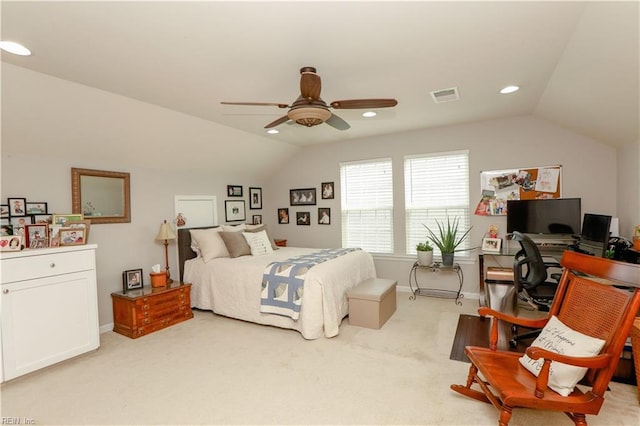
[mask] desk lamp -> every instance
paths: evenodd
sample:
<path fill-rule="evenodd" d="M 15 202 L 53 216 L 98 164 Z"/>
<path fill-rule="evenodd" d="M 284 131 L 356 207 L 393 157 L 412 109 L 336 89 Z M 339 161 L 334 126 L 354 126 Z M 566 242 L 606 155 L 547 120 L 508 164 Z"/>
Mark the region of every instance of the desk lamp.
<path fill-rule="evenodd" d="M 164 222 L 161 224 L 159 232 L 155 239 L 159 241 L 164 241 L 165 252 L 166 272 L 167 280 L 167 284 L 174 282 L 170 278 L 170 274 L 168 262 L 168 240 L 176 239 L 176 235 L 170 225 L 165 219 Z"/>

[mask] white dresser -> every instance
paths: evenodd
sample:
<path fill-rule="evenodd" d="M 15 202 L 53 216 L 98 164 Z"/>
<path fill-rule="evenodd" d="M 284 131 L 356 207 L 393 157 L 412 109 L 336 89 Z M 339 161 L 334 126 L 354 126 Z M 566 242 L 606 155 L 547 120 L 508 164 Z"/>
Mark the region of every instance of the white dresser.
<path fill-rule="evenodd" d="M 0 254 L 0 345 L 0 378 L 5 381 L 95 349 L 99 347 L 99 334 L 95 256 L 96 244 L 41 249 L 26 249 L 20 252 L 4 252 Z"/>

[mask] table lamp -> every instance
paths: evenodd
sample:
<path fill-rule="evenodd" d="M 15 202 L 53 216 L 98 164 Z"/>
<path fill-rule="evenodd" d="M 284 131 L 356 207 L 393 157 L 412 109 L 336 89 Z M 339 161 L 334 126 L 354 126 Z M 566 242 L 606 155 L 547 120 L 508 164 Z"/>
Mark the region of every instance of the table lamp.
<path fill-rule="evenodd" d="M 160 228 L 158 234 L 155 239 L 159 241 L 164 241 L 165 253 L 166 270 L 167 280 L 167 284 L 171 284 L 174 280 L 170 279 L 170 274 L 168 262 L 168 240 L 172 240 L 176 238 L 175 234 L 169 223 L 165 219 Z"/>

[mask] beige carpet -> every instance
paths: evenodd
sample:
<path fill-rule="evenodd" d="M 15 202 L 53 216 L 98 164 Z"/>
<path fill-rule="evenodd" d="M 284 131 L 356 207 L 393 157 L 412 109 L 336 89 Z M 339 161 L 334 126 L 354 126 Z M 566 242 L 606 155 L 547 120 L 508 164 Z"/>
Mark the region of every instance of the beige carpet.
<path fill-rule="evenodd" d="M 474 314 L 478 300 L 466 300 L 461 308 L 452 301 L 422 297 L 410 302 L 406 293 L 398 293 L 398 311 L 380 331 L 354 327 L 345 320 L 337 338 L 306 341 L 297 332 L 250 324 L 217 316 L 207 312 L 197 312 L 194 319 L 136 340 L 112 333 L 102 334 L 100 350 L 2 384 L 1 416 L 19 418 L 24 425 L 28 418 L 40 424 L 367 424 L 486 425 L 497 424 L 498 413 L 493 406 L 465 398 L 448 389 L 451 383 L 464 383 L 469 364 L 448 359 L 460 313 Z M 591 425 L 638 425 L 640 410 L 635 386 L 613 383 L 600 415 L 586 417 Z M 571 421 L 563 414 L 520 409 L 515 411 L 510 425 L 571 425 Z"/>

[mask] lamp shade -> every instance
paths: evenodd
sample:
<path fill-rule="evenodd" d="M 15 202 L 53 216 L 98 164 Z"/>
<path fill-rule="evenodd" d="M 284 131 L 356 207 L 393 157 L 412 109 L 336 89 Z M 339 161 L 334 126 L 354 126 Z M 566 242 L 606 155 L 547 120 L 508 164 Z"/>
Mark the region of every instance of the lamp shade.
<path fill-rule="evenodd" d="M 161 224 L 157 237 L 156 235 L 156 240 L 166 240 L 175 239 L 176 237 L 175 233 L 174 232 L 169 223 L 168 224 L 166 220 Z"/>

